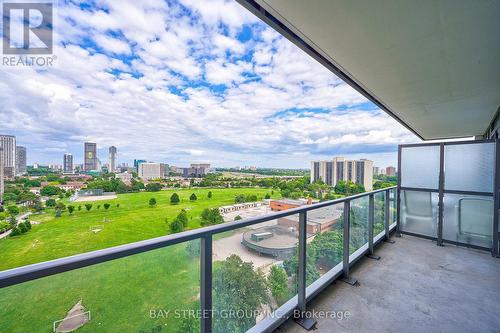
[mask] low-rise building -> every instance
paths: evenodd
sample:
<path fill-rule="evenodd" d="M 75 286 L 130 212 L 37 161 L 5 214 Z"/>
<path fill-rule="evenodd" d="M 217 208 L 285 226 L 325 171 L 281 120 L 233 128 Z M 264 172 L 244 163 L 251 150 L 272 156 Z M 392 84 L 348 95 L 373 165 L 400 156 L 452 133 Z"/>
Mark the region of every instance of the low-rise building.
<path fill-rule="evenodd" d="M 301 199 L 297 200 L 291 199 L 287 199 L 271 200 L 269 204 L 270 207 L 272 211 L 281 211 L 296 208 L 307 204 L 311 204 L 312 203 L 312 199 L 310 198 L 308 199 Z"/>

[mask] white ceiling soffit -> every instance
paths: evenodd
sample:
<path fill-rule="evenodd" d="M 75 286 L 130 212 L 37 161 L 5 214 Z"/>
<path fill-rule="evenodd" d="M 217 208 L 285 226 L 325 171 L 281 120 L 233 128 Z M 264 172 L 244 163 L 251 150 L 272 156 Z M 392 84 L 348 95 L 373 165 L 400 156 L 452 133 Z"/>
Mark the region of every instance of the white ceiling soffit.
<path fill-rule="evenodd" d="M 422 138 L 433 139 L 483 135 L 500 105 L 500 1 L 496 0 L 400 1 L 376 0 L 341 1 L 337 0 L 237 0 L 274 27 L 281 25 L 303 40 L 307 45 L 351 79 L 346 81 L 367 93 L 387 111 Z M 297 44 L 297 39 L 283 34 Z M 271 24 L 274 19 L 279 20 L 278 24 Z"/>

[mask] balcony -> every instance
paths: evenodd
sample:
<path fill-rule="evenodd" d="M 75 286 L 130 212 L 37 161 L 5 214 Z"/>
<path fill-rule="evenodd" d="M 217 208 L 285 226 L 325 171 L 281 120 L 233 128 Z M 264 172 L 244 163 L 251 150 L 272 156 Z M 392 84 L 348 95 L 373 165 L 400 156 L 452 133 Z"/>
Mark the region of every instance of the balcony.
<path fill-rule="evenodd" d="M 171 332 L 299 332 L 317 327 L 320 331 L 339 330 L 349 332 L 378 331 L 447 331 L 466 330 L 495 331 L 500 322 L 496 313 L 500 303 L 498 247 L 498 208 L 492 206 L 498 190 L 494 190 L 499 140 L 485 140 L 399 146 L 399 186 L 305 206 L 261 216 L 171 235 L 0 272 L 1 316 L 20 319 L 5 321 L 3 329 L 8 332 L 57 331 L 79 327 L 82 332 L 166 331 Z M 273 287 L 280 275 L 285 282 L 280 289 Z"/>

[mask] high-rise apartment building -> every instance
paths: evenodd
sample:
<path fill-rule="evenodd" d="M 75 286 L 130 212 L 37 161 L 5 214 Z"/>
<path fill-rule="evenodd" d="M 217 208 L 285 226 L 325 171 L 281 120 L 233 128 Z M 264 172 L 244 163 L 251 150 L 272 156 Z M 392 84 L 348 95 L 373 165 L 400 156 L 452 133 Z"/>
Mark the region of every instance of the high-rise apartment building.
<path fill-rule="evenodd" d="M 365 190 L 370 191 L 373 189 L 373 161 L 365 159 L 357 160 L 347 160 L 342 157 L 336 157 L 329 161 L 311 161 L 311 183 L 320 180 L 331 186 L 335 186 L 340 181 L 350 181 L 364 186 Z"/>
<path fill-rule="evenodd" d="M 86 142 L 84 144 L 84 170 L 87 171 L 91 171 L 96 170 L 98 169 L 97 160 L 97 147 L 96 143 L 92 143 Z"/>
<path fill-rule="evenodd" d="M 107 171 L 111 172 L 115 172 L 116 170 L 116 165 L 117 149 L 115 146 L 111 146 L 110 148 L 109 146 L 109 166 L 108 164 L 109 170 Z"/>
<path fill-rule="evenodd" d="M 139 169 L 139 165 L 142 163 L 146 163 L 147 162 L 146 160 L 138 159 L 134 159 L 134 167 L 138 173 Z"/>
<path fill-rule="evenodd" d="M 392 166 L 390 166 L 386 168 L 386 175 L 389 176 L 395 176 L 396 174 L 396 168 Z"/>
<path fill-rule="evenodd" d="M 16 146 L 16 175 L 20 175 L 18 176 L 25 175 L 27 172 L 27 152 L 26 147 L 22 146 Z"/>
<path fill-rule="evenodd" d="M 0 135 L 0 145 L 3 149 L 3 166 L 4 178 L 13 178 L 16 174 L 16 140 L 15 136 L 5 135 Z"/>
<path fill-rule="evenodd" d="M 147 180 L 161 178 L 161 164 L 159 163 L 143 162 L 138 165 L 138 177 L 144 180 Z"/>
<path fill-rule="evenodd" d="M 74 172 L 73 159 L 73 155 L 69 153 L 65 153 L 67 154 L 64 154 L 63 165 L 63 169 L 64 173 L 72 173 Z"/>

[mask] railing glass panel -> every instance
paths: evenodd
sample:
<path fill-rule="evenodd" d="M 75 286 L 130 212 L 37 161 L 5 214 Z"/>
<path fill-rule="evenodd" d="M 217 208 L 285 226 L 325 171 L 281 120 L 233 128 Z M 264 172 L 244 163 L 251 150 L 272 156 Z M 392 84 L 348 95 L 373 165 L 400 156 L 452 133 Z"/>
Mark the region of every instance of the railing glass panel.
<path fill-rule="evenodd" d="M 306 282 L 307 286 L 311 285 L 312 283 L 325 274 L 338 264 L 342 262 L 343 254 L 343 203 L 327 207 L 313 210 L 308 212 L 307 219 L 308 236 L 307 249 L 307 259 Z"/>
<path fill-rule="evenodd" d="M 298 261 L 297 250 L 299 226 L 299 213 L 215 235 L 213 241 L 213 287 L 212 291 L 213 307 L 213 331 L 218 333 L 237 332 L 245 332 L 266 317 L 274 315 L 273 312 L 297 294 L 297 279 Z"/>
<path fill-rule="evenodd" d="M 384 231 L 385 229 L 384 222 L 385 224 L 385 192 L 374 193 L 374 230 L 373 234 L 374 238 L 380 233 Z"/>
<path fill-rule="evenodd" d="M 350 219 L 349 242 L 349 254 L 352 255 L 356 251 L 368 244 L 368 236 L 369 232 L 368 227 L 369 201 L 368 195 L 357 199 L 351 200 L 350 205 Z"/>
<path fill-rule="evenodd" d="M 67 331 L 71 331 L 79 327 L 78 332 L 189 332 L 190 327 L 198 331 L 199 321 L 196 317 L 196 312 L 199 308 L 200 279 L 199 240 L 195 240 L 71 271 L 50 276 L 0 289 L 0 331 L 12 333 Z"/>

